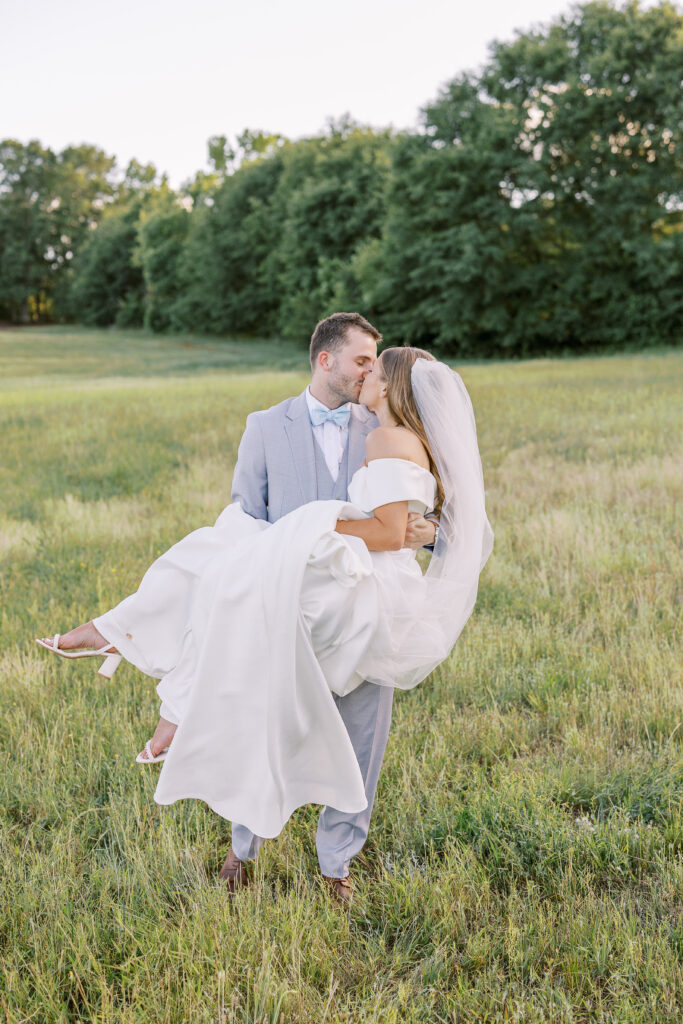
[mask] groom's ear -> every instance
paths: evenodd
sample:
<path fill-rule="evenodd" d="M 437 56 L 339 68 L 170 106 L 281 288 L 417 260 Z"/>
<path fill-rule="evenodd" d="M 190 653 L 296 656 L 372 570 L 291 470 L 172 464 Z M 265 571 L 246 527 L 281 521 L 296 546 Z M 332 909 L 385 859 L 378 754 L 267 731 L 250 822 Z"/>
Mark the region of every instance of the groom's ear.
<path fill-rule="evenodd" d="M 328 371 L 332 364 L 333 359 L 332 354 L 324 350 L 318 354 L 317 361 L 317 365 L 321 367 L 323 370 Z"/>

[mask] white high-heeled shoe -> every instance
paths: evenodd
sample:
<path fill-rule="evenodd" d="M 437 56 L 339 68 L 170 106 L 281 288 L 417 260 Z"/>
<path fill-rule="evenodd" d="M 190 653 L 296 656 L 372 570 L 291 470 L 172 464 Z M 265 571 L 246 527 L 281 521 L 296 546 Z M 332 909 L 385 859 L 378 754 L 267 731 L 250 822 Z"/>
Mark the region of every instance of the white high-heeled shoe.
<path fill-rule="evenodd" d="M 122 659 L 121 654 L 109 650 L 113 645 L 108 644 L 100 649 L 84 649 L 64 650 L 59 648 L 60 633 L 55 635 L 51 642 L 41 639 L 36 639 L 37 643 L 49 651 L 65 658 L 100 657 L 104 660 L 97 673 L 105 678 L 111 679 Z"/>
<path fill-rule="evenodd" d="M 161 762 L 165 760 L 169 750 L 170 744 L 165 747 L 155 756 L 152 752 L 151 739 L 146 742 L 144 749 L 136 756 L 136 763 L 149 764 Z M 142 756 L 146 754 L 148 756 Z"/>

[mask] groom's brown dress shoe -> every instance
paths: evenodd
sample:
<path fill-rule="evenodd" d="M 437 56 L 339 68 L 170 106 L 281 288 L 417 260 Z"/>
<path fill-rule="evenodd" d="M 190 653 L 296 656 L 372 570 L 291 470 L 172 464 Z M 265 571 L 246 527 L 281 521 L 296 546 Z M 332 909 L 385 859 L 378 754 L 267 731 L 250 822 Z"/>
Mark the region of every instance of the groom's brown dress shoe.
<path fill-rule="evenodd" d="M 338 878 L 322 875 L 327 892 L 338 905 L 348 908 L 350 906 L 352 898 L 352 888 L 349 875 L 343 878 Z"/>
<path fill-rule="evenodd" d="M 219 874 L 219 878 L 226 881 L 228 891 L 232 896 L 239 889 L 245 887 L 250 884 L 251 880 L 250 874 L 246 864 L 238 858 L 231 847 Z"/>

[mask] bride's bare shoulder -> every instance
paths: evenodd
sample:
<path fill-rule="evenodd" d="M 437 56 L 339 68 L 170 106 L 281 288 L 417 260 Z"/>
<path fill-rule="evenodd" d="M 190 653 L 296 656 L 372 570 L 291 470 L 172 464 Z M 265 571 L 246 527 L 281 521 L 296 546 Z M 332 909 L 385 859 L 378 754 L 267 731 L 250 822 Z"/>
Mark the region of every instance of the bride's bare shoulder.
<path fill-rule="evenodd" d="M 407 428 L 401 426 L 391 427 L 380 426 L 376 428 L 367 435 L 366 442 L 366 452 L 368 461 L 383 458 L 400 458 L 415 462 L 424 468 L 429 468 L 429 457 L 423 444 L 416 434 Z"/>

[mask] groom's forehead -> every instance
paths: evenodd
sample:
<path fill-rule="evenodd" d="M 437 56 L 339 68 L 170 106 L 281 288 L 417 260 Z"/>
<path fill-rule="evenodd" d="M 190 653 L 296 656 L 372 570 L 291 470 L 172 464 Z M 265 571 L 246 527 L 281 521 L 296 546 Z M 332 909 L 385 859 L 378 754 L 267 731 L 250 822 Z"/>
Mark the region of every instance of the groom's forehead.
<path fill-rule="evenodd" d="M 339 351 L 354 358 L 360 356 L 374 360 L 377 354 L 377 344 L 374 338 L 365 332 L 357 328 L 352 328 L 346 333 Z"/>

